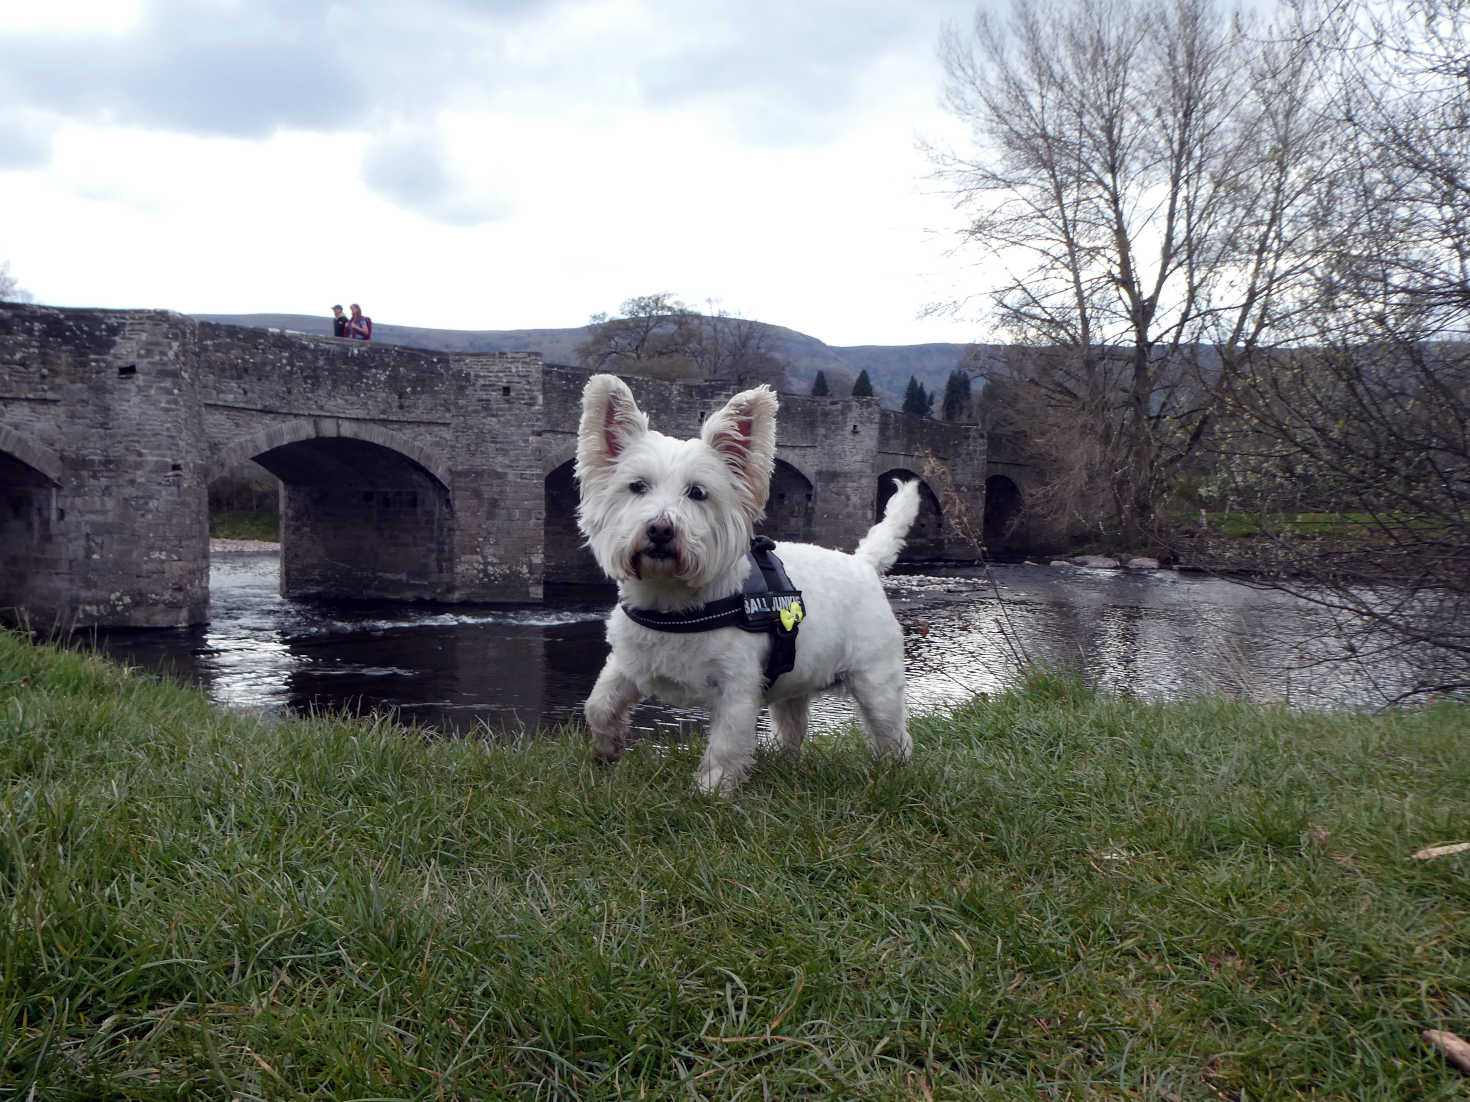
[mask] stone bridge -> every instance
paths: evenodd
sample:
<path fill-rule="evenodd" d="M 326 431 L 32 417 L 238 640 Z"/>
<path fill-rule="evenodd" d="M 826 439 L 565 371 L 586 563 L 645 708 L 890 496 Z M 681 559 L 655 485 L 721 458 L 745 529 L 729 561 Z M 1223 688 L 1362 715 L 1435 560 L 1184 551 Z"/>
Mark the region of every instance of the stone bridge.
<path fill-rule="evenodd" d="M 85 625 L 176 626 L 208 620 L 208 485 L 252 459 L 281 480 L 281 591 L 288 596 L 359 597 L 456 602 L 533 602 L 548 583 L 594 581 L 599 577 L 576 531 L 572 463 L 583 371 L 546 366 L 535 353 L 451 354 L 208 323 L 165 311 L 68 309 L 0 304 L 0 606 L 37 627 Z M 984 436 L 973 426 L 951 425 L 881 410 L 874 400 L 783 396 L 778 423 L 778 461 L 764 530 L 773 536 L 851 548 L 878 514 L 892 476 L 921 477 L 931 456 L 945 474 L 927 481 L 909 554 L 919 558 L 974 558 L 976 553 L 954 505 L 971 519 L 984 516 L 987 467 Z M 657 429 L 687 436 L 729 395 L 729 385 L 666 383 L 628 379 Z"/>

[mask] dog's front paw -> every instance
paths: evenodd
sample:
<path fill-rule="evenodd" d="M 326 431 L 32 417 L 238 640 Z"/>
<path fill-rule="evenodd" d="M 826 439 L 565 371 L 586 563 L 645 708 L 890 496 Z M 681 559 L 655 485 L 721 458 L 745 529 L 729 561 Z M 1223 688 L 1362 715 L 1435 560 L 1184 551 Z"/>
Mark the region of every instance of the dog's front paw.
<path fill-rule="evenodd" d="M 595 700 L 589 700 L 584 709 L 593 749 L 597 758 L 604 763 L 615 762 L 622 756 L 626 748 L 628 727 L 618 712 L 599 706 Z"/>
<path fill-rule="evenodd" d="M 747 770 L 743 768 L 729 767 L 713 762 L 706 758 L 701 764 L 695 778 L 695 786 L 702 795 L 715 795 L 729 799 L 744 781 Z"/>
<path fill-rule="evenodd" d="M 695 779 L 695 787 L 702 795 L 723 795 L 728 797 L 733 790 L 733 786 L 721 789 L 724 779 L 724 771 L 717 766 L 712 766 L 706 763 L 697 771 Z"/>
<path fill-rule="evenodd" d="M 591 741 L 594 753 L 599 761 L 610 764 L 617 761 L 623 754 L 626 748 L 626 737 L 624 732 L 616 730 L 599 732 L 594 730 Z"/>

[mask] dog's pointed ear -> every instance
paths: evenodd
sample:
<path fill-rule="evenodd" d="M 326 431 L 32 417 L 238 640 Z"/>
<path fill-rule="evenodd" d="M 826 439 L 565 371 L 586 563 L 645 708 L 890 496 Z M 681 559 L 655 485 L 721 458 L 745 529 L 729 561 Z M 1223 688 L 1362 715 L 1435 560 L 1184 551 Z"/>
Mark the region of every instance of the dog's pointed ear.
<path fill-rule="evenodd" d="M 629 388 L 618 377 L 608 374 L 597 374 L 589 379 L 583 391 L 575 470 L 576 477 L 583 482 L 609 470 L 624 451 L 648 431 L 648 418 L 638 407 Z"/>
<path fill-rule="evenodd" d="M 705 421 L 701 434 L 703 441 L 719 455 L 733 474 L 740 489 L 741 505 L 752 521 L 761 517 L 767 501 L 775 457 L 776 434 L 775 421 L 778 405 L 776 394 L 766 385 L 737 394 Z"/>

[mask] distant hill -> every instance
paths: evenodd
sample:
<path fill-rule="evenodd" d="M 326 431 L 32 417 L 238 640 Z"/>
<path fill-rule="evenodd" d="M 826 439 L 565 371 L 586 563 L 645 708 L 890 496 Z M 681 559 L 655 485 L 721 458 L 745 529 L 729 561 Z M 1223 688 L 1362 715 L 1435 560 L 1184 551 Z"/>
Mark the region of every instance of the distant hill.
<path fill-rule="evenodd" d="M 538 351 L 546 362 L 565 365 L 575 364 L 575 347 L 587 338 L 585 329 L 536 329 L 493 331 L 469 331 L 412 327 L 374 321 L 374 341 L 435 351 L 465 353 L 487 353 L 517 351 Z M 268 328 L 325 336 L 332 335 L 332 318 L 328 315 L 260 314 L 233 315 L 225 314 L 198 314 L 197 319 L 247 327 Z"/>
<path fill-rule="evenodd" d="M 845 396 L 860 372 L 867 369 L 876 395 L 884 407 L 899 409 L 910 375 L 941 398 L 947 378 L 970 346 L 950 342 L 900 346 L 831 347 L 811 336 L 780 326 L 758 323 L 763 333 L 766 350 L 786 363 L 789 392 L 808 394 L 819 370 L 824 372 L 833 395 Z M 576 348 L 587 338 L 587 328 L 535 329 L 475 331 L 422 328 L 374 322 L 375 341 L 444 352 L 479 353 L 536 351 L 550 364 L 571 366 L 576 364 Z M 332 334 L 331 316 L 280 314 L 199 314 L 197 319 L 235 325 L 326 335 Z"/>

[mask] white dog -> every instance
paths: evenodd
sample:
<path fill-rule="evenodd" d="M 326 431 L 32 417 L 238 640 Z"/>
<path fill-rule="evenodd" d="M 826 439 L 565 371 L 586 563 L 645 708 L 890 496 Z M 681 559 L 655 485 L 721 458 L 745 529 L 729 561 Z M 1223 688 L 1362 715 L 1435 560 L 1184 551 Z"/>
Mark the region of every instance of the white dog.
<path fill-rule="evenodd" d="M 731 793 L 753 764 L 759 709 L 769 705 L 777 743 L 785 750 L 798 753 L 807 730 L 809 697 L 821 691 L 846 690 L 855 697 L 874 751 L 907 759 L 912 745 L 906 729 L 904 656 L 901 631 L 883 592 L 879 576 L 892 565 L 918 512 L 917 482 L 902 484 L 853 555 L 805 544 L 773 544 L 778 565 L 752 553 L 753 525 L 762 517 L 774 463 L 777 396 L 765 386 L 741 392 L 705 421 L 698 439 L 677 440 L 652 430 L 625 383 L 606 374 L 591 377 L 584 390 L 576 463 L 580 492 L 579 525 L 603 571 L 618 583 L 620 599 L 606 627 L 611 653 L 584 708 L 597 755 L 611 762 L 623 753 L 631 709 L 647 696 L 710 709 L 709 743 L 695 780 L 700 791 Z"/>

